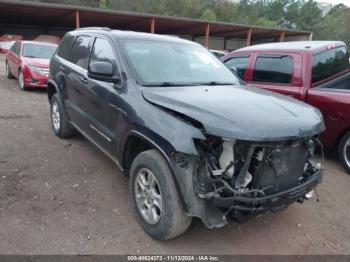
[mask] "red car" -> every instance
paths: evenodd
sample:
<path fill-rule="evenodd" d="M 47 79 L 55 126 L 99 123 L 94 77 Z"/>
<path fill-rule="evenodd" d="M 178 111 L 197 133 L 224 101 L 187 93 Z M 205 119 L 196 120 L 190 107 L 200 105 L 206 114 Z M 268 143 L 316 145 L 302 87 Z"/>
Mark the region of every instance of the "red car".
<path fill-rule="evenodd" d="M 337 41 L 300 41 L 298 42 L 292 42 L 265 44 L 242 48 L 230 53 L 221 59 L 225 64 L 241 78 L 249 84 L 261 88 L 287 95 L 303 101 L 316 107 L 322 112 L 326 126 L 326 131 L 322 133 L 321 140 L 326 147 L 331 148 L 337 148 L 339 157 L 347 171 L 350 173 L 350 87 L 349 56 L 345 43 Z"/>
<path fill-rule="evenodd" d="M 19 86 L 22 90 L 29 88 L 46 88 L 48 79 L 49 69 L 49 62 L 57 48 L 57 45 L 53 44 L 42 43 L 30 41 L 17 41 L 15 43 L 7 54 L 6 59 L 6 74 L 7 78 L 17 78 Z"/>

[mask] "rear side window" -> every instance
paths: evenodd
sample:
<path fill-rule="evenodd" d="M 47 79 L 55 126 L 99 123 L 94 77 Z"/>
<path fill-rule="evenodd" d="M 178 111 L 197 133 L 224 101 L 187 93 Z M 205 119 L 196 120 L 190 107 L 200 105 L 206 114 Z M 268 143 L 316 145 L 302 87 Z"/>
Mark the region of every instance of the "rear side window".
<path fill-rule="evenodd" d="M 245 73 L 248 66 L 249 58 L 249 56 L 239 56 L 231 58 L 230 59 L 224 62 L 227 67 L 236 73 L 239 77 L 243 79 Z"/>
<path fill-rule="evenodd" d="M 261 55 L 257 57 L 257 58 L 253 74 L 253 81 L 259 82 L 280 83 L 291 83 L 292 79 L 293 65 L 293 57 L 286 55 Z"/>
<path fill-rule="evenodd" d="M 17 42 L 12 46 L 11 51 L 13 51 L 18 57 L 20 53 L 20 49 L 21 45 L 19 42 Z"/>
<path fill-rule="evenodd" d="M 71 49 L 74 41 L 74 36 L 72 35 L 66 35 L 62 40 L 61 44 L 59 46 L 57 54 L 62 58 L 67 60 L 69 56 L 70 52 Z"/>
<path fill-rule="evenodd" d="M 349 67 L 349 56 L 345 46 L 329 50 L 313 55 L 312 81 L 314 83 L 325 79 L 331 76 L 341 72 L 345 70 Z"/>
<path fill-rule="evenodd" d="M 89 43 L 91 38 L 90 36 L 78 36 L 73 46 L 69 60 L 71 62 L 85 69 L 87 69 L 88 61 L 89 61 L 90 51 Z"/>

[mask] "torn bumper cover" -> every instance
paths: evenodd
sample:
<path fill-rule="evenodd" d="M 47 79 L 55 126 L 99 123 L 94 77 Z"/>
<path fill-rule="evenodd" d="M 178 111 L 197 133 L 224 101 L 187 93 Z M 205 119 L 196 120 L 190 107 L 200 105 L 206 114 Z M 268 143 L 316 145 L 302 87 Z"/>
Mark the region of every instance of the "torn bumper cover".
<path fill-rule="evenodd" d="M 323 176 L 323 172 L 319 171 L 302 183 L 292 188 L 285 190 L 281 192 L 266 196 L 262 197 L 245 197 L 239 196 L 227 197 L 213 196 L 212 200 L 213 204 L 219 207 L 231 209 L 233 210 L 248 211 L 252 213 L 259 213 L 267 211 L 278 211 L 296 201 L 304 198 L 306 194 L 313 190 L 317 185 L 321 183 Z"/>
<path fill-rule="evenodd" d="M 290 141 L 261 143 L 242 141 L 225 141 L 218 139 L 212 139 L 196 142 L 199 154 L 197 161 L 189 170 L 193 175 L 192 185 L 195 196 L 199 201 L 192 201 L 189 212 L 193 216 L 199 216 L 208 227 L 219 227 L 230 219 L 239 222 L 243 222 L 266 211 L 277 212 L 286 209 L 290 204 L 308 199 L 307 195 L 322 181 L 323 171 L 321 163 L 314 164 L 313 155 L 318 138 L 307 138 Z M 198 208 L 200 202 L 202 208 Z"/>

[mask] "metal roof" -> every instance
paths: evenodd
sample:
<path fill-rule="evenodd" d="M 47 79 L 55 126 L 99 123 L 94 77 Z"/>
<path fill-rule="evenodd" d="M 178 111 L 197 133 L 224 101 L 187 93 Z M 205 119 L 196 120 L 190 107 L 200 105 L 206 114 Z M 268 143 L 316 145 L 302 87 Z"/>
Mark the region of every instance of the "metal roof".
<path fill-rule="evenodd" d="M 311 35 L 311 32 L 298 30 L 267 28 L 267 27 L 221 22 L 213 22 L 196 19 L 149 14 L 114 10 L 67 5 L 15 0 L 0 0 L 0 24 L 5 25 L 13 25 L 17 26 L 26 25 L 39 26 L 49 28 L 75 28 L 75 19 L 76 11 L 79 11 L 80 25 L 84 27 L 93 26 L 109 27 L 116 29 L 140 31 L 149 32 L 150 22 L 151 19 L 156 19 L 155 28 L 155 32 L 160 34 L 189 35 L 197 37 L 204 35 L 205 27 L 210 24 L 210 37 L 241 38 L 245 38 L 249 29 L 252 29 L 254 37 L 277 37 L 281 32 L 285 32 L 285 36 Z"/>

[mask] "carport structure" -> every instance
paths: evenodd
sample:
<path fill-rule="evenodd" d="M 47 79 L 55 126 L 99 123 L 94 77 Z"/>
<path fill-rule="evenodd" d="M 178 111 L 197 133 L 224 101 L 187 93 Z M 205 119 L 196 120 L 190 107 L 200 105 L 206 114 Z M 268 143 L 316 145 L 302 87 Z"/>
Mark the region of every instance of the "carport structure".
<path fill-rule="evenodd" d="M 57 4 L 12 0 L 0 0 L 0 34 L 11 33 L 22 33 L 27 39 L 35 35 L 33 34 L 52 34 L 61 36 L 67 31 L 75 28 L 96 26 L 109 27 L 115 29 L 128 30 L 173 35 L 177 35 L 200 43 L 209 48 L 231 50 L 243 46 L 248 46 L 255 43 L 296 40 L 311 40 L 312 36 L 311 32 L 305 31 L 267 28 L 259 26 L 253 26 L 233 23 L 213 22 L 180 17 L 173 17 L 131 12 Z"/>

